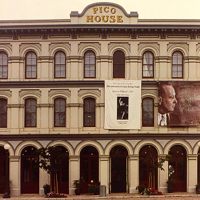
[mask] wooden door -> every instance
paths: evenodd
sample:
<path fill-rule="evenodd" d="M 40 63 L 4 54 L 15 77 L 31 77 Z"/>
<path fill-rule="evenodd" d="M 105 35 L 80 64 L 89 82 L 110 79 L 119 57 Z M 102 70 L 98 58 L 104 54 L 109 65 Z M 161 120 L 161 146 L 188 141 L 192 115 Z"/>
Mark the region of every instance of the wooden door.
<path fill-rule="evenodd" d="M 22 152 L 21 157 L 21 193 L 24 194 L 39 193 L 39 173 L 38 160 L 38 156 L 34 154 L 36 148 L 32 147 L 28 146 L 30 147 L 26 147 Z"/>
<path fill-rule="evenodd" d="M 4 189 L 3 182 L 5 179 L 5 169 L 6 161 L 5 163 L 6 159 L 6 155 L 4 147 L 0 147 L 0 181 L 1 179 L 0 184 L 0 194 L 4 193 Z"/>

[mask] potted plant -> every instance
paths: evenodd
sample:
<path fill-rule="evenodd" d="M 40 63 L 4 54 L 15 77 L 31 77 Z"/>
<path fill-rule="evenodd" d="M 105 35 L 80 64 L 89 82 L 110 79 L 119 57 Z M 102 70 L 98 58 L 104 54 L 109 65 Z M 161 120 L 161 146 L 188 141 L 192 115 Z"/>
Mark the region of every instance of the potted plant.
<path fill-rule="evenodd" d="M 166 182 L 167 184 L 168 193 L 173 193 L 174 189 L 174 185 L 176 181 L 174 181 L 176 180 L 172 178 L 170 179 Z"/>
<path fill-rule="evenodd" d="M 145 187 L 143 184 L 142 185 L 138 185 L 136 188 L 136 190 L 138 190 L 140 194 L 144 191 Z"/>
<path fill-rule="evenodd" d="M 98 195 L 99 193 L 99 186 L 97 185 L 91 185 L 93 184 L 89 185 L 88 190 L 89 193 L 91 194 Z"/>
<path fill-rule="evenodd" d="M 44 194 L 47 195 L 48 192 L 49 194 L 50 190 L 50 185 L 46 183 L 47 184 L 43 185 L 44 190 Z"/>
<path fill-rule="evenodd" d="M 81 193 L 81 187 L 83 183 L 83 178 L 78 179 L 80 180 L 74 180 L 73 185 L 74 185 L 76 189 L 75 188 L 75 193 L 76 195 L 80 195 Z"/>
<path fill-rule="evenodd" d="M 200 194 L 200 185 L 199 182 L 196 186 L 196 194 Z"/>

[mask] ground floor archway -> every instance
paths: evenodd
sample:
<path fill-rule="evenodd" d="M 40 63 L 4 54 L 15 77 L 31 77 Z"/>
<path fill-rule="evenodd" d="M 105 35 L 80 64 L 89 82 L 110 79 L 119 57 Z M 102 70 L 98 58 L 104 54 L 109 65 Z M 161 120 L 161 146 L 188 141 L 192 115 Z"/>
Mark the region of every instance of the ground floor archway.
<path fill-rule="evenodd" d="M 187 156 L 185 148 L 179 145 L 174 145 L 176 146 L 171 147 L 169 153 L 172 156 L 169 162 L 169 169 L 171 168 L 173 169 L 171 174 L 169 174 L 169 179 L 175 179 L 174 192 L 186 192 L 187 178 Z"/>
<path fill-rule="evenodd" d="M 119 193 L 126 192 L 127 190 L 126 185 L 127 187 L 127 178 L 128 180 L 127 174 L 128 170 L 127 167 L 128 167 L 127 163 L 127 159 L 128 153 L 126 148 L 122 146 L 119 145 L 112 148 L 110 153 L 111 167 L 111 193 Z"/>
<path fill-rule="evenodd" d="M 6 161 L 6 152 L 4 148 L 5 147 L 0 146 L 0 194 L 4 193 L 4 183 L 6 172 L 5 173 Z"/>
<path fill-rule="evenodd" d="M 21 153 L 21 193 L 24 194 L 39 193 L 39 172 L 38 159 L 39 159 L 38 155 L 35 154 L 36 148 L 32 146 L 28 146 L 23 149 Z"/>

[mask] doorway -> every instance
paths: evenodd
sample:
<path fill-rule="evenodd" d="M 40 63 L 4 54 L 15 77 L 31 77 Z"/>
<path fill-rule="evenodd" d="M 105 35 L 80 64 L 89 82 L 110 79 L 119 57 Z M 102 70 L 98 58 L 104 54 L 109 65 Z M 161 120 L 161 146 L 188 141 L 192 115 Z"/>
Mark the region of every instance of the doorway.
<path fill-rule="evenodd" d="M 186 180 L 187 170 L 186 153 L 186 152 L 185 148 L 179 145 L 177 145 L 170 148 L 169 154 L 172 156 L 169 162 L 169 168 L 173 168 L 172 172 L 170 175 L 169 179 L 175 179 L 174 192 L 186 192 L 186 186 L 187 178 Z"/>
<path fill-rule="evenodd" d="M 147 188 L 148 188 L 152 187 L 157 189 L 158 187 L 158 169 L 154 167 L 157 164 L 158 160 L 158 156 L 157 151 L 154 147 L 150 145 L 145 145 L 147 146 L 142 147 L 139 153 L 139 184 L 142 185 L 142 184 Z"/>
<path fill-rule="evenodd" d="M 86 146 L 88 147 L 83 148 L 80 154 L 80 177 L 84 180 L 83 185 L 81 189 L 81 193 L 88 193 L 88 185 L 92 184 L 93 185 L 99 185 L 99 155 L 97 149 L 91 146 Z"/>
<path fill-rule="evenodd" d="M 36 148 L 32 146 L 29 146 L 24 148 L 21 154 L 21 193 L 24 194 L 39 193 L 39 171 L 38 162 L 39 156 L 35 154 Z"/>
<path fill-rule="evenodd" d="M 4 183 L 6 172 L 5 174 L 6 159 L 6 152 L 4 148 L 5 147 L 0 146 L 0 194 L 4 193 Z"/>
<path fill-rule="evenodd" d="M 127 192 L 127 187 L 126 189 L 127 183 L 127 170 L 128 172 L 127 165 L 127 161 L 128 153 L 126 148 L 122 146 L 118 145 L 118 146 L 113 147 L 110 153 L 111 163 L 111 193 L 123 193 Z"/>

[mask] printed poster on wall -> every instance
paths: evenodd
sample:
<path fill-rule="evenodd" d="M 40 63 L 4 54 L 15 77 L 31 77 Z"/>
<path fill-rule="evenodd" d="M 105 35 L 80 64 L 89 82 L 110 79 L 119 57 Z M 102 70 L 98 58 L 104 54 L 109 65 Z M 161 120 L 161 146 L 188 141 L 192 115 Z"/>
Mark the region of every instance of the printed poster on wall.
<path fill-rule="evenodd" d="M 200 125 L 200 82 L 196 81 L 162 81 L 158 83 L 158 125 L 161 126 L 189 126 Z"/>
<path fill-rule="evenodd" d="M 105 83 L 105 129 L 140 129 L 140 124 L 141 102 L 141 81 L 139 80 L 131 81 L 133 80 L 121 81 L 106 80 Z"/>

